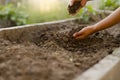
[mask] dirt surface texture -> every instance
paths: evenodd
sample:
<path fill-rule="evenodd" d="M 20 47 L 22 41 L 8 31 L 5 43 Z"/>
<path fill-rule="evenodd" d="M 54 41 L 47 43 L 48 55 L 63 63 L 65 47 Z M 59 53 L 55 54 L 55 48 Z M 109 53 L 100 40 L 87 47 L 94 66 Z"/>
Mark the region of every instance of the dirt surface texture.
<path fill-rule="evenodd" d="M 116 38 L 115 38 L 106 31 L 102 31 L 94 34 L 87 38 L 83 40 L 75 40 L 72 36 L 73 33 L 80 30 L 80 29 L 84 27 L 85 26 L 79 26 L 78 28 L 64 29 L 58 30 L 60 31 L 48 30 L 49 31 L 42 30 L 32 33 L 31 32 L 32 37 L 31 41 L 27 42 L 23 42 L 19 43 L 14 41 L 15 42 L 12 42 L 8 40 L 0 39 L 0 80 L 72 80 L 83 72 L 91 67 L 98 62 L 107 55 L 112 53 L 113 49 L 120 46 L 120 41 Z"/>

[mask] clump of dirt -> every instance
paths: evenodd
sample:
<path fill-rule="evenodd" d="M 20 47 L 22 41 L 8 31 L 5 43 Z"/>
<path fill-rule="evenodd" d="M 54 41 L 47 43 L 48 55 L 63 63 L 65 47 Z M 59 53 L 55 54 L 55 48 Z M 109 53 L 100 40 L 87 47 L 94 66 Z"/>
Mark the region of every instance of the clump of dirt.
<path fill-rule="evenodd" d="M 81 1 L 75 1 L 73 5 L 72 6 L 68 5 L 68 8 L 69 14 L 76 14 L 79 9 L 82 8 L 81 3 Z"/>
<path fill-rule="evenodd" d="M 110 35 L 105 31 L 99 32 L 93 35 L 92 35 L 84 40 L 76 40 L 72 37 L 73 33 L 80 30 L 80 29 L 84 27 L 82 25 L 81 27 L 73 29 L 66 29 L 64 30 L 62 29 L 58 31 L 59 30 L 52 30 L 54 29 L 48 30 L 42 30 L 32 33 L 31 34 L 32 38 L 30 42 L 21 42 L 23 43 L 12 42 L 8 40 L 0 39 L 0 80 L 72 80 L 78 75 L 79 75 L 87 69 L 89 68 L 98 62 L 107 55 L 112 53 L 113 49 L 117 47 L 119 47 L 120 43 L 117 39 Z"/>

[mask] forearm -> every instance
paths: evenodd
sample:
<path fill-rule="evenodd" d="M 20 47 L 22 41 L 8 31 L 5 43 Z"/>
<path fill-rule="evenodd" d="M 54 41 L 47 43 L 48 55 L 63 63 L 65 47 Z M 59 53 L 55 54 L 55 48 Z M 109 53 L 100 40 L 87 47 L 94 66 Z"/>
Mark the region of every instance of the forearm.
<path fill-rule="evenodd" d="M 117 9 L 110 15 L 96 24 L 94 25 L 95 31 L 93 32 L 96 32 L 110 27 L 120 22 L 120 7 Z"/>

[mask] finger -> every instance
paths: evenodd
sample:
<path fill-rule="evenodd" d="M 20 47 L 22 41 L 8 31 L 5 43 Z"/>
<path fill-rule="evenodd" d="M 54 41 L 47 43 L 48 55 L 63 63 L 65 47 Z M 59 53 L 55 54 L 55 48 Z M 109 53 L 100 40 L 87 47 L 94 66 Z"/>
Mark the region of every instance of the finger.
<path fill-rule="evenodd" d="M 78 32 L 74 33 L 73 36 L 76 37 L 84 34 L 84 28 Z"/>
<path fill-rule="evenodd" d="M 71 7 L 74 3 L 74 0 L 70 0 L 69 6 L 70 5 Z"/>
<path fill-rule="evenodd" d="M 80 39 L 81 40 L 86 38 L 86 37 L 81 35 L 81 36 L 76 37 L 75 39 Z"/>
<path fill-rule="evenodd" d="M 73 0 L 71 0 L 69 4 L 71 7 L 73 4 Z"/>
<path fill-rule="evenodd" d="M 82 0 L 81 2 L 81 6 L 84 7 L 86 4 L 87 0 Z"/>
<path fill-rule="evenodd" d="M 73 37 L 76 37 L 80 34 L 77 32 L 73 34 Z"/>

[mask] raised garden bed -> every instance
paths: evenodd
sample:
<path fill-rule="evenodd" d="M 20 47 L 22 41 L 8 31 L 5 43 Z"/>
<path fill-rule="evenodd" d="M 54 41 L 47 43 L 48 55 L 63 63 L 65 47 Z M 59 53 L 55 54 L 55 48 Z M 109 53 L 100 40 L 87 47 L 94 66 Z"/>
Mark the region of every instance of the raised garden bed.
<path fill-rule="evenodd" d="M 16 25 L 15 22 L 11 21 L 7 20 L 9 21 L 5 20 L 0 20 L 0 28 L 4 28 L 14 26 Z"/>
<path fill-rule="evenodd" d="M 79 30 L 87 25 L 81 25 L 79 20 L 66 20 L 66 21 L 47 23 L 33 25 L 29 25 L 17 28 L 15 27 L 16 28 L 1 29 L 0 34 L 0 80 L 51 80 L 72 80 L 76 78 L 76 76 L 80 75 L 81 74 L 88 69 L 97 63 L 106 56 L 112 53 L 114 49 L 120 46 L 120 41 L 119 37 L 117 37 L 119 34 L 115 37 L 109 33 L 112 30 L 105 30 L 94 34 L 84 40 L 76 40 L 72 37 L 69 35 L 71 35 L 77 30 Z"/>

